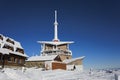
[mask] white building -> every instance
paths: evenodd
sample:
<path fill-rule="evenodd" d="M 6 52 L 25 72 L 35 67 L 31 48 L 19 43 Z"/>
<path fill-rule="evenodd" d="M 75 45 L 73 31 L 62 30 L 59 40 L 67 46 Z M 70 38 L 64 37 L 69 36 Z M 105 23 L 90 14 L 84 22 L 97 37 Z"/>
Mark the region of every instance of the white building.
<path fill-rule="evenodd" d="M 14 39 L 7 37 L 6 37 L 1 34 L 0 35 L 0 65 L 3 67 L 1 68 L 6 67 L 14 67 L 12 66 L 17 67 L 24 66 L 25 60 L 28 56 L 25 54 L 24 50 L 21 45 L 20 42 L 14 40 Z"/>
<path fill-rule="evenodd" d="M 55 55 L 59 55 L 60 58 L 62 63 L 66 62 L 66 60 L 70 60 L 68 61 L 72 60 L 73 61 L 69 63 L 72 65 L 73 65 L 73 64 L 75 65 L 78 64 L 81 65 L 80 67 L 77 67 L 78 65 L 76 67 L 76 68 L 80 68 L 79 70 L 82 70 L 83 69 L 82 62 L 82 61 L 84 57 L 82 57 L 78 59 L 75 58 L 74 60 L 72 57 L 72 52 L 69 48 L 69 46 L 71 43 L 75 43 L 72 41 L 60 41 L 58 38 L 58 28 L 57 15 L 57 11 L 55 11 L 55 15 L 54 30 L 54 39 L 51 41 L 39 41 L 37 42 L 41 44 L 41 50 L 40 55 L 41 57 Z M 26 61 L 29 62 L 27 61 L 31 62 L 28 60 L 32 59 L 30 58 Z M 70 65 L 68 63 L 65 64 Z M 37 58 L 36 59 L 37 61 Z M 75 64 L 74 63 L 77 63 Z"/>

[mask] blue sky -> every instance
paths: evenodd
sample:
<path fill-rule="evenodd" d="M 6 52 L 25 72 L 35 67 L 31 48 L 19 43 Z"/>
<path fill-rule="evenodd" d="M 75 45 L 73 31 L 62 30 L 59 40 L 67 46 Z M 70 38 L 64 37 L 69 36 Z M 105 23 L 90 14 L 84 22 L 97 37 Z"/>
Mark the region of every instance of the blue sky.
<path fill-rule="evenodd" d="M 59 39 L 62 41 L 74 41 L 75 43 L 70 45 L 70 49 L 71 49 L 73 53 L 73 57 L 86 56 L 84 60 L 84 64 L 85 68 L 89 68 L 92 67 L 97 68 L 116 67 L 120 67 L 120 62 L 119 64 L 120 58 L 120 1 L 118 0 L 67 0 L 69 1 L 61 0 L 0 0 L 0 33 L 6 36 L 8 36 L 20 42 L 25 50 L 26 54 L 30 56 L 35 55 L 35 54 L 39 55 L 40 51 L 40 44 L 36 42 L 39 41 L 50 41 L 53 39 L 54 33 L 54 24 L 53 26 L 54 20 L 54 10 L 58 10 L 58 19 L 59 27 L 58 25 Z"/>

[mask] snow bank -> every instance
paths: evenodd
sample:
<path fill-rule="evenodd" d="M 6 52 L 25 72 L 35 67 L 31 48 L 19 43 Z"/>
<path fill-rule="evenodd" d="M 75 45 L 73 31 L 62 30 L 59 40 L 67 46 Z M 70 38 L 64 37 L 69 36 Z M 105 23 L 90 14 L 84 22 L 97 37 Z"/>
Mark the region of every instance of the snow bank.
<path fill-rule="evenodd" d="M 84 71 L 82 72 L 74 70 L 76 71 L 68 71 L 57 69 L 59 70 L 54 70 L 42 71 L 42 69 L 31 68 L 27 68 L 23 73 L 21 69 L 20 71 L 18 68 L 18 70 L 6 68 L 5 70 L 4 68 L 4 72 L 2 71 L 0 71 L 0 80 L 62 80 L 60 79 L 65 80 L 115 80 L 115 73 L 120 74 L 120 70 L 117 71 L 112 73 L 106 73 L 106 71 L 104 70 L 92 70 L 92 74 L 89 73 L 89 71 Z M 118 74 L 118 80 L 120 80 L 120 76 Z"/>

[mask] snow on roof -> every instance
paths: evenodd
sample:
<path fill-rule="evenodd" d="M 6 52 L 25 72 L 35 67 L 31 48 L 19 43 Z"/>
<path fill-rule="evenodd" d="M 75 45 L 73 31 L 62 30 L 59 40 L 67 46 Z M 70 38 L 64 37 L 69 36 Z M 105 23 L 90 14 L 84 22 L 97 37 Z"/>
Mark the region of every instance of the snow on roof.
<path fill-rule="evenodd" d="M 15 45 L 18 49 L 19 48 L 23 49 L 20 43 L 16 41 L 15 40 Z"/>
<path fill-rule="evenodd" d="M 49 41 L 38 41 L 38 43 L 46 44 L 57 45 L 68 44 L 75 43 L 72 41 L 61 41 L 57 42 Z"/>
<path fill-rule="evenodd" d="M 67 59 L 62 62 L 65 62 L 67 64 L 74 61 L 81 59 L 84 59 L 86 57 L 84 56 L 75 58 L 69 59 Z"/>
<path fill-rule="evenodd" d="M 4 54 L 8 54 L 9 56 L 10 53 L 13 54 L 25 57 L 29 57 L 25 54 L 24 54 L 17 52 L 12 51 L 8 49 L 2 48 L 0 48 L 0 53 Z"/>
<path fill-rule="evenodd" d="M 6 37 L 1 34 L 0 35 L 1 36 L 3 37 L 3 40 L 0 39 L 0 53 L 5 54 L 9 54 L 10 53 L 14 54 L 25 57 L 29 57 L 24 53 L 24 54 L 17 52 L 16 51 L 17 48 L 23 49 L 20 43 L 19 42 L 14 40 L 14 39 L 7 37 Z M 12 51 L 8 49 L 3 48 L 4 45 L 8 45 L 9 46 L 14 47 L 14 51 Z M 13 44 L 9 42 L 7 42 L 7 39 L 9 39 L 15 43 Z"/>
<path fill-rule="evenodd" d="M 6 39 L 10 39 L 11 41 L 15 41 L 15 40 L 9 37 L 6 37 Z"/>
<path fill-rule="evenodd" d="M 47 56 L 35 56 L 29 57 L 27 61 L 50 61 L 54 60 L 57 56 L 58 55 L 51 55 Z"/>
<path fill-rule="evenodd" d="M 3 40 L 0 40 L 0 44 L 2 42 L 4 44 L 8 44 L 6 45 L 12 46 L 23 49 L 21 45 L 18 41 L 16 41 L 13 39 L 9 37 L 6 37 L 1 34 L 0 34 L 3 38 Z M 9 39 L 14 42 L 14 44 L 10 43 L 5 40 Z"/>
<path fill-rule="evenodd" d="M 8 49 L 6 49 L 0 48 L 0 53 L 5 54 L 9 54 Z"/>
<path fill-rule="evenodd" d="M 24 54 L 17 52 L 15 52 L 11 54 L 13 54 L 20 55 L 18 56 L 28 57 L 24 52 Z"/>

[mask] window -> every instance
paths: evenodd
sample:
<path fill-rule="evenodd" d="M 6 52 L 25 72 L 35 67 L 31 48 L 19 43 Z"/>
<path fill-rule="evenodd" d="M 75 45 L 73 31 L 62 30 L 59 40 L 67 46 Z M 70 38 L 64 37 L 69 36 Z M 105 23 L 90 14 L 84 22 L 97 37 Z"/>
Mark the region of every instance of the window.
<path fill-rule="evenodd" d="M 17 48 L 16 51 L 17 52 L 23 53 L 24 55 L 24 50 L 19 48 Z"/>
<path fill-rule="evenodd" d="M 12 60 L 10 56 L 8 56 L 8 61 L 11 62 Z"/>
<path fill-rule="evenodd" d="M 3 40 L 3 38 L 0 34 L 0 39 Z"/>
<path fill-rule="evenodd" d="M 13 44 L 14 46 L 14 41 L 13 41 L 8 38 L 6 41 Z"/>
<path fill-rule="evenodd" d="M 66 59 L 69 59 L 69 57 L 66 57 Z"/>
<path fill-rule="evenodd" d="M 0 61 L 2 61 L 2 55 L 0 55 Z"/>
<path fill-rule="evenodd" d="M 17 63 L 17 58 L 14 57 L 14 63 Z"/>
<path fill-rule="evenodd" d="M 18 64 L 20 64 L 21 63 L 21 59 L 19 57 L 18 59 Z"/>
<path fill-rule="evenodd" d="M 0 62 L 3 62 L 4 60 L 4 56 L 2 55 L 0 55 Z"/>
<path fill-rule="evenodd" d="M 14 48 L 13 47 L 6 44 L 2 47 L 13 51 L 14 51 Z"/>

